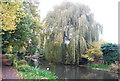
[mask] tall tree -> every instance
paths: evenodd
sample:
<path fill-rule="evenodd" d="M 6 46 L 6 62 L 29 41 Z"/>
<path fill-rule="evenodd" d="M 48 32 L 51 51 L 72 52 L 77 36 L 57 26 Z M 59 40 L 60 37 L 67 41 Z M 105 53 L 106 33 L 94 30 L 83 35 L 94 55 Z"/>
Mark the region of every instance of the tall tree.
<path fill-rule="evenodd" d="M 3 52 L 6 53 L 6 52 L 8 53 L 13 52 L 22 53 L 29 52 L 30 54 L 34 54 L 36 52 L 38 45 L 38 38 L 40 37 L 38 37 L 40 34 L 42 25 L 41 27 L 40 22 L 40 18 L 37 12 L 37 7 L 36 7 L 32 4 L 29 2 L 24 2 L 20 3 L 23 6 L 20 6 L 21 11 L 19 12 L 24 13 L 27 15 L 23 17 L 21 17 L 19 22 L 15 22 L 15 30 L 12 30 L 4 31 L 4 35 L 3 33 L 2 37 L 3 42 L 4 40 L 3 44 L 2 49 L 3 47 Z M 8 3 L 15 3 L 13 2 L 5 2 Z"/>
<path fill-rule="evenodd" d="M 46 44 L 45 49 L 46 59 L 50 60 L 51 61 L 55 61 L 62 62 L 68 64 L 79 64 L 80 59 L 80 55 L 84 53 L 86 49 L 90 46 L 93 41 L 98 41 L 99 39 L 99 34 L 102 34 L 102 26 L 94 20 L 93 13 L 92 15 L 91 11 L 88 6 L 82 5 L 76 3 L 76 4 L 69 2 L 65 2 L 60 5 L 61 6 L 56 6 L 53 11 L 50 11 L 46 17 L 44 21 L 46 26 L 47 26 L 46 31 L 45 29 L 46 34 L 45 39 L 46 39 L 45 44 Z"/>
<path fill-rule="evenodd" d="M 22 17 L 23 18 L 27 15 L 23 12 L 22 7 L 22 6 L 20 2 L 16 2 L 4 1 L 5 2 L 1 1 L 0 4 L 0 14 L 1 20 L 0 18 L 1 26 L 0 24 L 1 29 L 0 34 L 2 37 L 0 39 L 1 39 L 3 43 L 2 42 L 3 45 L 2 46 L 5 53 L 5 49 L 6 50 L 9 52 L 11 52 L 13 47 L 12 46 L 9 40 L 11 39 L 11 34 L 15 32 L 17 26 L 16 23 L 20 23 Z"/>

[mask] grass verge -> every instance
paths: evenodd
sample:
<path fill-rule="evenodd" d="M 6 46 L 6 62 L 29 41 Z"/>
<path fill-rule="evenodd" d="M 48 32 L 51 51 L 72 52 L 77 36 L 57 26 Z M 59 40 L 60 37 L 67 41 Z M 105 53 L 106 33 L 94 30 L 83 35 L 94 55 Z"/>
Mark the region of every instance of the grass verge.
<path fill-rule="evenodd" d="M 89 64 L 86 66 L 93 68 L 98 68 L 105 69 L 109 69 L 109 65 L 103 65 L 99 63 L 94 63 L 96 64 Z"/>
<path fill-rule="evenodd" d="M 23 79 L 56 79 L 56 78 L 55 74 L 49 71 L 45 70 L 37 69 L 31 66 L 27 65 L 24 65 L 20 66 L 17 68 L 18 72 L 22 78 Z"/>

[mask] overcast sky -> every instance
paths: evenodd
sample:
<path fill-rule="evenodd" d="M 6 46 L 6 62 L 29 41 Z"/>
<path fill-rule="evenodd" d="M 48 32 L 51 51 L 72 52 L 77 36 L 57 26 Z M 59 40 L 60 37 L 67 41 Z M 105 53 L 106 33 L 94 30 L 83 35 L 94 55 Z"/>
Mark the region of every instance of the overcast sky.
<path fill-rule="evenodd" d="M 120 0 L 39 0 L 40 2 L 39 8 L 40 10 L 41 19 L 43 19 L 46 15 L 48 11 L 52 10 L 55 5 L 59 5 L 60 3 L 64 1 L 64 2 L 67 1 L 76 2 L 82 4 L 84 4 L 90 7 L 91 11 L 94 13 L 94 17 L 96 21 L 103 25 L 103 40 L 105 40 L 107 42 L 114 43 L 118 43 L 118 1 L 120 1 Z"/>

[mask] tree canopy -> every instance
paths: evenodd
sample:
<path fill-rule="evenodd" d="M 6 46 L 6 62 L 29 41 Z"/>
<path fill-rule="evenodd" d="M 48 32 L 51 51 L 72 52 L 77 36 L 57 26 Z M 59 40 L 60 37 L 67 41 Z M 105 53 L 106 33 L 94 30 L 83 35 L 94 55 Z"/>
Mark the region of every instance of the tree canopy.
<path fill-rule="evenodd" d="M 99 23 L 94 20 L 94 16 L 89 7 L 85 5 L 74 3 L 69 2 L 65 2 L 60 5 L 55 7 L 53 10 L 49 12 L 43 22 L 45 24 L 41 25 L 40 22 L 40 17 L 37 10 L 37 6 L 33 5 L 32 3 L 26 2 L 22 1 L 24 2 L 2 2 L 0 6 L 6 5 L 1 9 L 5 9 L 1 11 L 2 17 L 2 29 L 1 33 L 3 42 L 2 48 L 4 53 L 9 53 L 13 52 L 18 53 L 24 53 L 28 52 L 31 56 L 37 52 L 42 53 L 44 53 L 46 59 L 50 61 L 54 61 L 69 64 L 79 64 L 81 57 L 82 54 L 86 54 L 86 50 L 90 48 L 91 48 L 91 46 L 92 42 L 99 41 L 99 35 L 102 34 L 102 27 Z M 96 51 L 95 53 L 92 53 L 95 56 Z M 87 51 L 91 52 L 91 50 Z M 7 13 L 4 12 L 7 11 Z M 11 17 L 9 16 L 12 15 Z"/>
<path fill-rule="evenodd" d="M 99 39 L 99 35 L 102 34 L 102 25 L 95 21 L 92 13 L 89 7 L 84 5 L 75 3 L 76 4 L 69 2 L 65 2 L 58 6 L 55 6 L 54 10 L 49 12 L 46 17 L 44 21 L 47 28 L 44 30 L 47 35 L 45 37 L 45 42 L 46 56 L 48 60 L 57 60 L 61 62 L 61 61 L 65 63 L 71 63 L 75 64 L 76 63 L 78 64 L 80 59 L 80 55 L 84 53 L 87 48 L 89 48 L 89 47 L 93 41 L 98 41 Z"/>
<path fill-rule="evenodd" d="M 101 50 L 103 53 L 104 63 L 107 64 L 116 63 L 114 62 L 119 60 L 120 53 L 119 52 L 119 48 L 117 44 L 107 43 L 101 45 Z"/>
<path fill-rule="evenodd" d="M 0 11 L 1 15 L 1 19 L 2 27 L 1 26 L 2 30 L 6 31 L 13 30 L 17 29 L 16 28 L 16 23 L 19 23 L 20 22 L 20 18 L 21 18 L 25 17 L 25 13 L 21 11 L 23 10 L 21 8 L 22 4 L 21 6 L 20 2 L 1 2 L 0 5 L 0 9 L 1 7 Z"/>
<path fill-rule="evenodd" d="M 40 18 L 38 14 L 36 8 L 37 10 L 37 6 L 35 6 L 31 3 L 27 2 L 22 1 L 24 2 L 19 3 L 21 2 L 3 2 L 2 1 L 1 6 L 5 5 L 1 13 L 3 15 L 5 16 L 3 16 L 2 17 L 2 39 L 3 43 L 2 48 L 3 53 L 13 53 L 11 52 L 19 53 L 17 52 L 22 53 L 29 52 L 30 54 L 34 54 L 36 52 L 38 45 L 38 37 L 41 30 L 42 25 L 41 27 L 40 22 Z M 8 9 L 8 14 L 4 12 L 5 11 L 7 11 L 4 9 Z M 11 14 L 12 16 L 8 18 L 8 16 L 10 16 Z M 6 20 L 5 24 L 3 21 L 5 21 Z M 5 15 L 7 14 L 7 18 Z M 15 24 L 11 23 L 11 22 L 15 22 L 13 23 Z M 24 16 L 22 15 L 25 14 Z M 10 23 L 9 20 L 11 21 Z M 15 6 L 15 10 L 14 8 Z M 14 18 L 13 16 L 14 14 Z M 9 24 L 6 24 L 7 23 Z"/>

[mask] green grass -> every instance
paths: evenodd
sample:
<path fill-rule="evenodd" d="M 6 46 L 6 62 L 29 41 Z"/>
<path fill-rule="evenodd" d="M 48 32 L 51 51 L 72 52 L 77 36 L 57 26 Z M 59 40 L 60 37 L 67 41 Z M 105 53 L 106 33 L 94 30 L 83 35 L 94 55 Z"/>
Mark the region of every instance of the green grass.
<path fill-rule="evenodd" d="M 46 81 L 57 81 L 56 78 L 57 78 L 54 73 L 51 72 L 46 70 L 38 69 L 35 68 L 31 66 L 29 66 L 25 60 L 19 60 L 18 57 L 12 54 L 6 54 L 7 57 L 8 55 L 8 57 L 13 64 L 14 67 L 18 69 L 17 70 L 20 75 L 22 79 L 50 79 Z"/>
<path fill-rule="evenodd" d="M 24 65 L 22 69 L 21 66 L 18 70 L 18 74 L 19 72 L 23 80 L 24 79 L 56 79 L 56 78 L 55 74 L 51 72 L 46 70 L 36 69 L 33 67 L 28 65 L 25 65 L 25 68 Z M 28 67 L 25 71 L 26 66 Z"/>
<path fill-rule="evenodd" d="M 109 65 L 103 65 L 99 63 L 94 63 L 96 64 L 88 64 L 87 66 L 91 67 L 92 68 L 100 68 L 105 69 L 109 69 Z"/>

